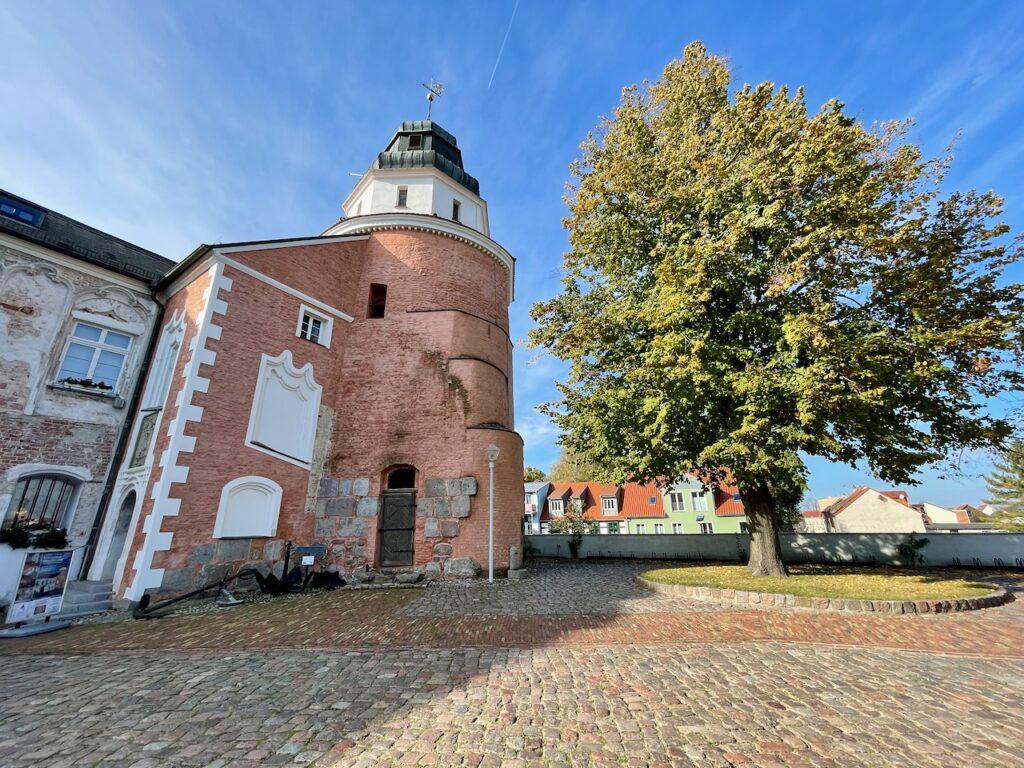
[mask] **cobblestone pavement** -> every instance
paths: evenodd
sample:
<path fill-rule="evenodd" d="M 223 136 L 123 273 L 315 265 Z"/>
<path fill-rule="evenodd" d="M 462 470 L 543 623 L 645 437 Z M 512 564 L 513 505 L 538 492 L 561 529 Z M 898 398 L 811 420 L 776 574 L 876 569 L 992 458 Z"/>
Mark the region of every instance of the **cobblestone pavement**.
<path fill-rule="evenodd" d="M 530 564 L 529 578 L 521 581 L 498 579 L 489 587 L 473 582 L 444 582 L 436 584 L 402 610 L 402 614 L 408 616 L 506 615 L 517 616 L 542 615 L 623 614 L 722 610 L 717 606 L 704 602 L 656 595 L 633 581 L 633 576 L 650 568 L 653 563 L 640 561 L 612 562 L 576 562 L 539 561 Z"/>
<path fill-rule="evenodd" d="M 9 766 L 144 768 L 159 766 L 249 767 L 281 764 L 311 766 L 465 765 L 470 766 L 914 766 L 1024 766 L 1024 725 L 1017 715 L 1024 701 L 1024 663 L 900 652 L 797 647 L 773 643 L 674 647 L 420 650 L 364 652 L 213 653 L 3 657 L 0 661 L 5 696 L 0 699 L 0 765 Z"/>
<path fill-rule="evenodd" d="M 330 593 L 151 621 L 96 624 L 26 639 L 0 641 L 0 766 L 151 768 L 159 766 L 242 768 L 280 764 L 314 766 L 457 765 L 480 766 L 879 766 L 1024 766 L 1024 600 L 984 611 L 940 616 L 884 616 L 779 610 L 740 610 L 656 595 L 630 582 L 643 563 L 534 564 L 527 582 Z"/>

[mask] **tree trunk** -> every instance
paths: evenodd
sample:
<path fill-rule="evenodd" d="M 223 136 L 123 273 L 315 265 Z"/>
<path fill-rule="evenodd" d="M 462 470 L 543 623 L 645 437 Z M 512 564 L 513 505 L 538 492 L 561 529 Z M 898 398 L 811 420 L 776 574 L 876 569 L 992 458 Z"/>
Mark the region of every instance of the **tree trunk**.
<path fill-rule="evenodd" d="M 788 576 L 788 572 L 782 560 L 778 534 L 778 523 L 770 493 L 765 486 L 749 491 L 741 490 L 745 510 L 751 535 L 751 547 L 748 565 L 748 570 L 755 575 L 782 577 Z"/>

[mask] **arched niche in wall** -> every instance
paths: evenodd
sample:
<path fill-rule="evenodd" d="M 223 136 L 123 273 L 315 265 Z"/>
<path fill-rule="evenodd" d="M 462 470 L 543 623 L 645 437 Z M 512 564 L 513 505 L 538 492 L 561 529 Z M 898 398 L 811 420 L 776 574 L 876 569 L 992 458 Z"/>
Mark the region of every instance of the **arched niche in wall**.
<path fill-rule="evenodd" d="M 312 458 L 322 387 L 314 381 L 312 363 L 307 363 L 301 370 L 293 365 L 290 351 L 286 350 L 276 357 L 263 354 L 257 380 L 246 439 L 246 445 L 307 469 Z"/>
<path fill-rule="evenodd" d="M 256 476 L 245 476 L 230 481 L 223 488 L 218 509 L 213 538 L 260 537 L 272 537 L 276 533 L 282 495 L 282 489 L 280 485 L 268 478 Z"/>

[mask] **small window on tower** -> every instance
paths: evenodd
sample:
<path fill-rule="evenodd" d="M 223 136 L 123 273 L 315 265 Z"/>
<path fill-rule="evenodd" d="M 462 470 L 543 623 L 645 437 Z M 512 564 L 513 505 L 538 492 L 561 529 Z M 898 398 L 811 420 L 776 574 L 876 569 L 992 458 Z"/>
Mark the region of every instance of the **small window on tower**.
<path fill-rule="evenodd" d="M 371 319 L 377 319 L 384 318 L 387 294 L 387 286 L 383 284 L 374 284 L 370 285 L 369 301 L 368 308 L 367 317 Z"/>
<path fill-rule="evenodd" d="M 452 215 L 452 219 L 457 222 L 461 221 L 460 220 L 460 202 L 456 200 L 453 202 Z"/>
<path fill-rule="evenodd" d="M 397 206 L 399 207 L 407 207 L 408 191 L 407 187 L 398 187 Z"/>
<path fill-rule="evenodd" d="M 408 146 L 410 150 L 414 150 L 422 148 L 422 135 L 415 134 L 409 136 L 408 142 Z"/>

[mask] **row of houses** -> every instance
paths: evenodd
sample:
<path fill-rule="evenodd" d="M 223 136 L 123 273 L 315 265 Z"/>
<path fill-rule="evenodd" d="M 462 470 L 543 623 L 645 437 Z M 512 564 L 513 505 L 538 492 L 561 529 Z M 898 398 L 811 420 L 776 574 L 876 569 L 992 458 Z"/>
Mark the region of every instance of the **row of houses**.
<path fill-rule="evenodd" d="M 993 526 L 982 521 L 989 513 L 990 505 L 979 507 L 963 504 L 951 509 L 930 502 L 912 503 L 906 491 L 900 490 L 878 491 L 867 486 L 859 486 L 846 496 L 818 499 L 817 509 L 802 512 L 802 531 L 820 533 L 953 532 L 993 530 Z"/>
<path fill-rule="evenodd" d="M 551 520 L 562 517 L 574 504 L 583 510 L 585 519 L 593 521 L 596 532 L 603 534 L 701 534 L 749 532 L 738 488 L 725 484 L 714 490 L 706 488 L 697 477 L 691 477 L 665 488 L 652 484 L 627 483 L 622 485 L 606 484 L 596 482 L 556 483 L 541 482 L 525 483 L 525 503 L 524 532 L 528 534 L 544 534 L 549 532 Z"/>
<path fill-rule="evenodd" d="M 739 489 L 725 483 L 714 489 L 707 488 L 695 475 L 669 486 L 629 483 L 618 485 L 593 482 L 563 483 L 537 482 L 525 483 L 524 533 L 529 534 L 550 533 L 552 521 L 561 517 L 576 504 L 583 512 L 584 518 L 592 523 L 593 532 L 603 534 L 696 534 L 747 533 L 749 529 Z M 847 495 L 818 500 L 816 509 L 803 511 L 794 527 L 802 533 L 886 533 L 967 532 L 993 529 L 993 525 L 983 522 L 987 510 L 964 504 L 951 509 L 928 502 L 912 504 L 905 490 L 876 490 L 860 485 Z"/>

